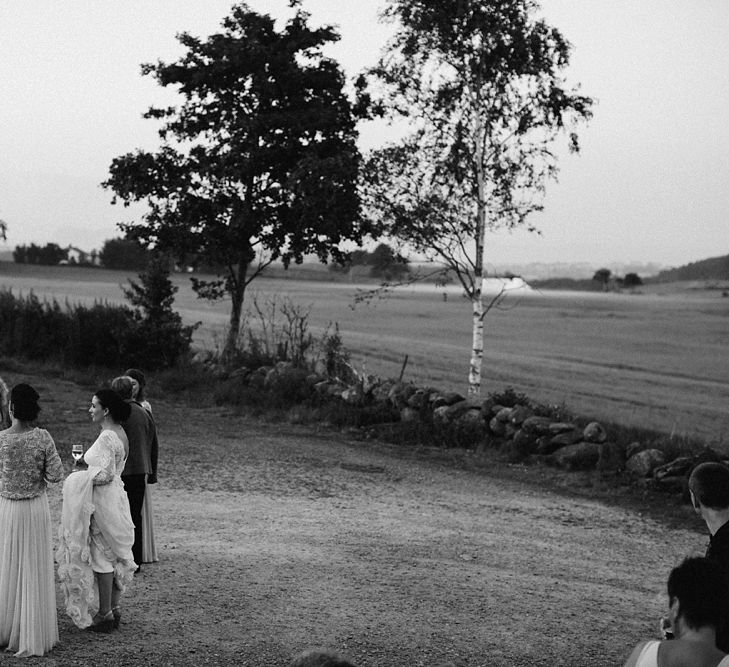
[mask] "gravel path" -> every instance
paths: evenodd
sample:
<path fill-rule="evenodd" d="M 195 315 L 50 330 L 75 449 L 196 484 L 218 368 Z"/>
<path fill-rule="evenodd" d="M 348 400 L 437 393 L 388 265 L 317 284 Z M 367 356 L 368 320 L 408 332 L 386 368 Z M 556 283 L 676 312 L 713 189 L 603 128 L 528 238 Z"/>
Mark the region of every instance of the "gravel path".
<path fill-rule="evenodd" d="M 519 471 L 481 460 L 478 466 L 434 452 L 406 452 L 285 423 L 270 424 L 215 407 L 197 407 L 154 401 L 161 442 L 160 484 L 153 490 L 160 563 L 144 567 L 125 600 L 121 631 L 108 636 L 78 631 L 59 607 L 60 644 L 49 656 L 21 663 L 27 665 L 286 665 L 293 655 L 307 648 L 326 646 L 346 654 L 361 667 L 458 665 L 463 666 L 620 665 L 638 639 L 650 637 L 664 606 L 664 582 L 670 568 L 685 555 L 702 549 L 705 541 L 687 509 L 677 527 L 628 507 L 552 491 L 519 478 Z M 84 414 L 90 391 L 61 380 L 35 379 L 45 402 L 44 422 L 65 452 L 76 439 L 89 444 L 95 435 Z M 60 516 L 60 486 L 51 491 L 53 518 Z M 0 654 L 0 665 L 21 664 L 20 660 Z"/>

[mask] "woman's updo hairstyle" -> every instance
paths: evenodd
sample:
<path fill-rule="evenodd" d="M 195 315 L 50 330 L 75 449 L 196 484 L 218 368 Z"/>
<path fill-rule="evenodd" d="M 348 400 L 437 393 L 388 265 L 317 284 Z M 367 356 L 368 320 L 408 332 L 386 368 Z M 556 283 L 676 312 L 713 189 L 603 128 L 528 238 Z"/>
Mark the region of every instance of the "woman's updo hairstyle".
<path fill-rule="evenodd" d="M 21 421 L 33 421 L 37 418 L 41 408 L 38 403 L 40 397 L 36 390 L 28 384 L 21 383 L 13 387 L 10 394 L 10 402 L 15 418 Z"/>
<path fill-rule="evenodd" d="M 111 389 L 106 388 L 97 390 L 94 394 L 102 408 L 109 409 L 109 414 L 113 421 L 118 422 L 126 421 L 131 413 L 131 408 L 129 404 L 123 400 L 117 392 Z"/>

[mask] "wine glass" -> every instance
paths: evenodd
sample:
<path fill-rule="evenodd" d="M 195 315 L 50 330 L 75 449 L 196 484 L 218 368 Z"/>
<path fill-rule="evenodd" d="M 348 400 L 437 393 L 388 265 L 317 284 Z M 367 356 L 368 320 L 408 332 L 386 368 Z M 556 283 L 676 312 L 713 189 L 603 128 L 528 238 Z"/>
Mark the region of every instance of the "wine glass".
<path fill-rule="evenodd" d="M 76 465 L 83 456 L 83 445 L 79 444 L 73 444 L 72 447 L 71 453 L 75 463 Z"/>

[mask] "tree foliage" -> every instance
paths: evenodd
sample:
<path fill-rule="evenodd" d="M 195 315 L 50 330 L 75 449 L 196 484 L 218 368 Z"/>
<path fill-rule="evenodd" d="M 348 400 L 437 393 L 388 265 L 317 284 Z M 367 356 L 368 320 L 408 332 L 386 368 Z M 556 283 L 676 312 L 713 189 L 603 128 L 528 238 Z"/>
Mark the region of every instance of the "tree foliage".
<path fill-rule="evenodd" d="M 523 226 L 533 230 L 528 217 L 542 208 L 541 199 L 546 183 L 557 176 L 557 156 L 552 146 L 560 134 L 567 134 L 569 149 L 578 151 L 577 124 L 590 116 L 591 100 L 566 86 L 563 73 L 569 62 L 570 45 L 558 30 L 535 17 L 538 7 L 532 0 L 465 0 L 443 3 L 426 0 L 389 0 L 384 15 L 400 24 L 381 61 L 370 73 L 371 88 L 383 90 L 380 105 L 389 116 L 407 116 L 412 131 L 401 141 L 373 152 L 365 164 L 362 190 L 366 210 L 390 237 L 399 239 L 431 259 L 444 263 L 454 272 L 474 306 L 474 353 L 469 390 L 479 391 L 482 342 L 476 339 L 485 310 L 480 306 L 486 231 Z"/>
<path fill-rule="evenodd" d="M 601 268 L 596 271 L 593 276 L 592 280 L 599 283 L 604 291 L 607 291 L 612 274 L 611 270 L 606 268 Z"/>
<path fill-rule="evenodd" d="M 33 243 L 27 245 L 18 245 L 13 252 L 14 263 L 22 263 L 54 266 L 67 259 L 68 257 L 67 249 L 63 249 L 55 243 L 48 243 L 44 246 L 40 246 Z"/>
<path fill-rule="evenodd" d="M 136 240 L 121 238 L 107 239 L 103 245 L 100 255 L 100 260 L 103 267 L 111 269 L 132 270 L 144 269 L 150 260 L 150 252 Z"/>
<path fill-rule="evenodd" d="M 143 65 L 143 73 L 154 77 L 161 86 L 175 86 L 184 99 L 178 107 L 149 109 L 145 117 L 162 121 L 160 133 L 163 143 L 157 152 L 136 151 L 113 160 L 109 178 L 104 184 L 121 202 L 145 201 L 150 209 L 141 222 L 121 226 L 130 238 L 221 269 L 216 280 L 193 279 L 193 287 L 202 298 L 231 297 L 232 306 L 225 352 L 232 353 L 238 333 L 245 288 L 273 260 L 301 262 L 306 254 L 314 254 L 322 261 L 344 259 L 339 243 L 346 240 L 360 241 L 366 229 L 360 222 L 356 180 L 361 157 L 356 146 L 355 109 L 343 90 L 344 77 L 337 63 L 323 55 L 321 48 L 339 38 L 332 27 L 311 28 L 297 0 L 290 1 L 294 16 L 278 31 L 271 16 L 254 12 L 244 4 L 236 5 L 222 23 L 222 31 L 203 40 L 186 33 L 177 36 L 187 53 L 176 62 Z"/>
<path fill-rule="evenodd" d="M 394 251 L 392 247 L 385 243 L 381 243 L 371 252 L 368 263 L 371 265 L 370 275 L 374 277 L 381 277 L 388 281 L 401 278 L 409 272 L 408 264 L 408 260 Z"/>
<path fill-rule="evenodd" d="M 383 242 L 377 245 L 371 252 L 361 249 L 355 250 L 349 253 L 347 258 L 343 264 L 332 263 L 330 270 L 337 272 L 345 272 L 356 266 L 362 266 L 369 267 L 369 275 L 373 277 L 382 278 L 387 281 L 395 279 L 401 279 L 410 272 L 408 259 L 399 254 L 389 245 Z"/>
<path fill-rule="evenodd" d="M 173 308 L 174 297 L 178 289 L 170 280 L 170 258 L 157 253 L 150 258 L 146 270 L 139 275 L 139 281 L 129 280 L 129 287 L 122 289 L 127 300 L 135 307 L 133 324 L 129 326 L 123 341 L 130 360 L 134 358 L 136 365 L 151 368 L 172 366 L 178 359 L 189 351 L 193 334 L 199 323 L 194 325 L 183 325 L 181 317 Z"/>
<path fill-rule="evenodd" d="M 623 280 L 623 286 L 627 288 L 631 288 L 636 287 L 643 285 L 643 281 L 639 275 L 635 272 L 631 272 L 626 274 Z"/>

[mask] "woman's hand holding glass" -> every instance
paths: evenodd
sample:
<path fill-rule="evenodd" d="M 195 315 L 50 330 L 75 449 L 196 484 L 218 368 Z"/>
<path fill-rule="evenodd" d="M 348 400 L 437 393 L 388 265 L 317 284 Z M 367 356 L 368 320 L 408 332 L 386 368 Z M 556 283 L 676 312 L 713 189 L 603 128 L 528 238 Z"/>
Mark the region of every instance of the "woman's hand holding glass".
<path fill-rule="evenodd" d="M 72 445 L 71 453 L 74 460 L 74 466 L 79 466 L 79 462 L 82 460 L 84 453 L 83 449 L 83 445 L 79 444 Z"/>

